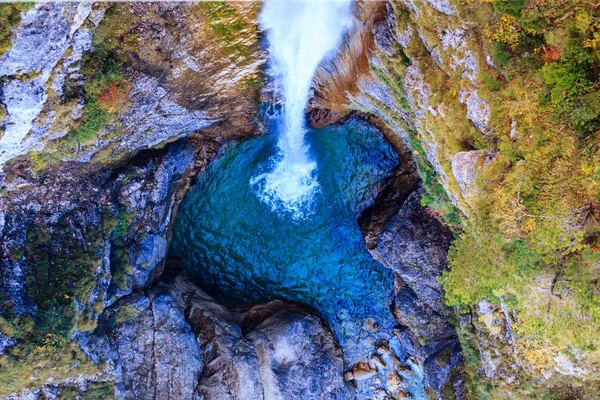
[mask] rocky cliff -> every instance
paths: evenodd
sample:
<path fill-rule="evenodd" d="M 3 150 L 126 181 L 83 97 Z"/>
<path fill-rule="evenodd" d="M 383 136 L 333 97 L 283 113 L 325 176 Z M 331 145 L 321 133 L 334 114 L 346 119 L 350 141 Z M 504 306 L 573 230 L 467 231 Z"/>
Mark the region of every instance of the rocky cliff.
<path fill-rule="evenodd" d="M 598 6 L 586 1 L 452 0 L 402 0 L 391 2 L 358 2 L 354 7 L 354 24 L 337 56 L 322 64 L 314 82 L 309 115 L 314 125 L 326 125 L 354 112 L 375 123 L 403 158 L 392 177 L 379 185 L 373 204 L 358 216 L 367 246 L 374 258 L 397 274 L 392 311 L 398 324 L 391 343 L 378 343 L 369 358 L 348 366 L 327 325 L 306 308 L 277 302 L 229 311 L 183 277 L 172 264 L 165 273 L 165 255 L 176 209 L 196 175 L 202 172 L 226 142 L 262 133 L 258 105 L 270 91 L 263 87 L 264 54 L 256 21 L 260 3 L 55 3 L 0 6 L 0 231 L 0 398 L 236 398 L 409 398 L 403 376 L 414 373 L 391 354 L 390 346 L 398 346 L 423 377 L 426 393 L 432 398 L 595 398 L 598 386 L 598 173 L 597 124 Z"/>
<path fill-rule="evenodd" d="M 137 293 L 157 280 L 163 268 L 171 222 L 192 178 L 205 168 L 225 140 L 246 137 L 262 130 L 256 122 L 258 89 L 263 76 L 259 68 L 264 62 L 255 21 L 259 8 L 256 4 L 219 5 L 191 4 L 136 4 L 46 3 L 22 10 L 11 4 L 2 6 L 3 14 L 13 12 L 10 44 L 0 57 L 0 84 L 2 189 L 0 216 L 2 259 L 0 265 L 1 397 L 25 389 L 60 383 L 101 392 L 114 386 L 103 361 L 90 361 L 74 343 L 95 329 L 106 308 L 133 292 Z"/>
<path fill-rule="evenodd" d="M 598 297 L 596 273 L 598 268 L 597 189 L 597 152 L 598 112 L 597 103 L 598 33 L 597 5 L 584 2 L 491 0 L 485 1 L 407 1 L 359 2 L 355 10 L 355 24 L 338 56 L 322 66 L 317 76 L 311 114 L 316 125 L 325 124 L 355 110 L 374 116 L 410 148 L 424 187 L 420 201 L 455 231 L 457 238 L 450 250 L 449 269 L 441 275 L 445 303 L 454 307 L 460 340 L 465 354 L 470 396 L 485 398 L 593 398 L 598 384 Z M 407 281 L 407 297 L 442 290 L 433 275 L 431 280 Z M 405 276 L 409 271 L 383 258 L 382 262 Z M 393 253 L 400 261 L 405 257 L 396 249 Z"/>

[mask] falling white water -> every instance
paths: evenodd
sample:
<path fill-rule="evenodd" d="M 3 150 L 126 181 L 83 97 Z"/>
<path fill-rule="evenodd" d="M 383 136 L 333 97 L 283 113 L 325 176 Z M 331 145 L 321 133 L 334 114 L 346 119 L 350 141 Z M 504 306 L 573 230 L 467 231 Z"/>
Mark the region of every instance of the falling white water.
<path fill-rule="evenodd" d="M 259 18 L 260 26 L 266 30 L 270 49 L 270 61 L 274 79 L 282 88 L 284 102 L 281 134 L 278 143 L 278 154 L 272 158 L 272 171 L 257 176 L 251 180 L 251 184 L 258 186 L 258 196 L 273 209 L 281 209 L 291 212 L 294 218 L 300 218 L 308 213 L 312 199 L 319 187 L 316 177 L 316 162 L 310 159 L 308 146 L 305 142 L 306 125 L 304 116 L 312 80 L 317 68 L 322 60 L 334 53 L 350 21 L 350 0 L 266 0 Z"/>

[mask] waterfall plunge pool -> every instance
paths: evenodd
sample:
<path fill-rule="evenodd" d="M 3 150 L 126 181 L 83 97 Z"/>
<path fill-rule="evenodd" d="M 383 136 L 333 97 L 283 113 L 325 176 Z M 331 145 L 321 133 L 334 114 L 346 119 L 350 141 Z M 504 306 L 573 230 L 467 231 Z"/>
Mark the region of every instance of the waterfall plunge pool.
<path fill-rule="evenodd" d="M 277 133 L 229 146 L 197 181 L 183 202 L 176 220 L 170 250 L 170 257 L 179 259 L 187 273 L 204 289 L 225 305 L 253 304 L 276 299 L 303 304 L 317 311 L 333 330 L 347 360 L 357 360 L 370 352 L 375 341 L 390 338 L 392 329 L 397 325 L 389 310 L 393 296 L 393 272 L 374 260 L 367 249 L 357 222 L 358 213 L 370 202 L 375 184 L 390 175 L 399 161 L 398 156 L 376 128 L 360 120 L 352 118 L 343 123 L 320 130 L 309 130 L 306 136 L 311 158 L 318 163 L 316 173 L 320 189 L 315 194 L 306 217 L 297 221 L 286 211 L 279 211 L 260 201 L 256 188 L 250 183 L 253 177 L 273 167 L 271 158 L 277 151 Z"/>

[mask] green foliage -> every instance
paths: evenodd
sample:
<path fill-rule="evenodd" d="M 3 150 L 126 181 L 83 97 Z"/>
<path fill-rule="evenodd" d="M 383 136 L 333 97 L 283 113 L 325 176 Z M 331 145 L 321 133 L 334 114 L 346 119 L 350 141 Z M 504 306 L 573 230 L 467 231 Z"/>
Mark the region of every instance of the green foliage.
<path fill-rule="evenodd" d="M 87 77 L 84 86 L 84 105 L 82 121 L 77 127 L 69 132 L 68 139 L 79 144 L 83 144 L 93 141 L 104 128 L 116 118 L 113 114 L 124 111 L 128 104 L 120 104 L 119 109 L 107 109 L 103 107 L 100 100 L 116 86 L 123 88 L 121 95 L 126 97 L 129 87 L 124 76 L 122 75 L 123 63 L 127 60 L 128 54 L 137 48 L 137 38 L 134 21 L 129 10 L 130 4 L 117 3 L 107 10 L 103 19 L 94 33 L 92 40 L 94 47 L 93 53 L 84 55 L 81 71 Z M 65 81 L 65 93 L 69 95 L 69 82 Z"/>
<path fill-rule="evenodd" d="M 119 242 L 120 245 L 123 241 L 123 238 L 127 235 L 129 227 L 131 224 L 133 219 L 136 215 L 136 212 L 128 213 L 124 207 L 120 207 L 117 212 L 116 220 L 116 224 L 114 229 L 112 233 L 112 238 Z M 124 178 L 127 179 L 127 176 Z"/>
<path fill-rule="evenodd" d="M 210 2 L 199 2 L 196 6 L 201 15 L 208 21 L 208 25 L 212 33 L 222 44 L 225 51 L 232 61 L 244 65 L 252 61 L 252 56 L 257 48 L 254 42 L 248 42 L 241 40 L 243 31 L 256 30 L 255 26 L 251 23 L 239 13 L 234 4 L 223 1 L 212 1 Z"/>
<path fill-rule="evenodd" d="M 81 376 L 90 376 L 100 374 L 104 366 L 97 366 L 90 362 L 75 343 L 66 343 L 59 347 L 28 344 L 13 347 L 0 357 L 0 397 L 4 397 L 16 392 L 27 388 L 31 389 L 39 387 L 51 380 L 55 382 L 60 382 L 70 378 L 75 379 Z M 111 390 L 113 384 L 108 382 L 90 385 L 92 399 L 112 398 Z M 84 394 L 82 398 L 89 398 Z"/>
<path fill-rule="evenodd" d="M 113 63 L 117 66 L 121 63 L 127 60 L 129 54 L 137 50 L 138 46 L 138 35 L 136 31 L 136 16 L 130 11 L 131 5 L 127 3 L 115 3 L 105 12 L 104 17 L 94 33 L 92 40 L 94 51 L 97 56 L 97 61 L 103 63 Z"/>
<path fill-rule="evenodd" d="M 411 136 L 411 147 L 426 191 L 421 203 L 450 216 L 445 188 L 455 196 L 466 214 L 457 219 L 456 239 L 449 253 L 449 269 L 439 277 L 444 286 L 446 302 L 463 312 L 470 312 L 484 298 L 496 304 L 504 303 L 513 316 L 514 346 L 501 357 L 508 363 L 515 362 L 525 365 L 512 392 L 515 398 L 538 398 L 541 390 L 535 379 L 553 365 L 553 358 L 558 351 L 576 353 L 592 370 L 600 364 L 597 333 L 600 328 L 598 277 L 600 246 L 600 148 L 595 134 L 599 131 L 600 17 L 596 3 L 583 0 L 470 0 L 454 3 L 460 17 L 452 18 L 423 7 L 418 14 L 397 5 L 397 32 L 419 31 L 402 51 L 419 68 L 425 84 L 431 90 L 427 100 L 429 110 L 419 120 L 420 135 L 416 135 L 375 99 L 369 98 L 370 102 Z M 464 26 L 464 20 L 471 24 L 464 45 L 477 58 L 478 70 L 476 88 L 479 96 L 489 104 L 491 112 L 490 125 L 485 133 L 473 129 L 458 98 L 459 93 L 472 86 L 464 78 L 462 69 L 449 61 L 460 55 L 461 50 L 444 48 L 437 32 Z M 465 366 L 472 398 L 506 398 L 505 388 L 479 376 L 477 344 L 481 339 L 461 332 L 461 342 L 467 361 Z M 494 156 L 479 165 L 474 189 L 466 199 L 453 179 L 450 160 L 457 152 L 486 149 Z M 374 75 L 388 87 L 397 105 L 401 105 L 406 89 L 400 78 L 404 75 L 400 56 L 391 59 L 380 52 L 381 67 L 372 67 Z M 438 166 L 445 174 L 444 182 L 434 171 L 421 147 L 435 154 Z M 431 47 L 440 50 L 441 68 L 431 61 Z M 494 58 L 495 67 L 486 65 L 488 54 Z M 420 90 L 411 94 L 419 102 Z M 474 318 L 473 325 L 485 323 Z M 403 109 L 410 114 L 413 106 Z"/>
<path fill-rule="evenodd" d="M 73 304 L 60 304 L 55 297 L 51 300 L 50 304 L 40 310 L 37 317 L 35 335 L 33 339 L 36 344 L 58 348 L 68 342 L 74 324 L 75 312 L 75 308 Z"/>
<path fill-rule="evenodd" d="M 523 9 L 525 5 L 525 0 L 499 0 L 493 2 L 493 6 L 495 11 L 500 14 L 508 14 L 516 17 L 520 16 Z"/>
<path fill-rule="evenodd" d="M 17 27 L 21 20 L 21 13 L 33 7 L 36 3 L 28 3 L 25 2 L 21 3 L 0 3 L 0 56 L 9 49 L 11 45 L 11 40 L 12 30 Z"/>
<path fill-rule="evenodd" d="M 556 0 L 540 2 L 530 2 L 523 0 L 492 0 L 493 11 L 485 22 L 490 26 L 485 33 L 496 43 L 492 48 L 492 54 L 499 65 L 506 66 L 512 57 L 515 64 L 523 64 L 522 55 L 533 53 L 539 65 L 532 71 L 540 70 L 548 89 L 548 100 L 562 119 L 569 122 L 582 137 L 595 133 L 600 127 L 600 96 L 598 96 L 600 65 L 600 16 L 592 3 L 581 0 Z"/>
<path fill-rule="evenodd" d="M 560 61 L 553 62 L 545 65 L 542 69 L 544 79 L 549 88 L 550 100 L 557 110 L 561 117 L 570 122 L 582 136 L 594 133 L 600 128 L 600 97 L 597 92 L 600 85 L 597 72 L 600 68 L 600 60 L 589 49 L 584 46 L 584 36 L 573 23 L 568 30 L 569 38 L 564 47 Z"/>
<path fill-rule="evenodd" d="M 600 263 L 600 253 L 594 252 L 586 247 L 579 255 L 568 262 L 563 273 L 559 278 L 566 280 L 568 289 L 572 291 L 577 299 L 578 303 L 583 305 L 586 312 L 590 314 L 592 318 L 600 323 L 600 277 L 597 270 Z"/>
<path fill-rule="evenodd" d="M 118 324 L 135 319 L 136 318 L 140 315 L 140 311 L 134 307 L 130 305 L 126 305 L 119 307 L 117 314 L 115 316 L 115 322 Z"/>

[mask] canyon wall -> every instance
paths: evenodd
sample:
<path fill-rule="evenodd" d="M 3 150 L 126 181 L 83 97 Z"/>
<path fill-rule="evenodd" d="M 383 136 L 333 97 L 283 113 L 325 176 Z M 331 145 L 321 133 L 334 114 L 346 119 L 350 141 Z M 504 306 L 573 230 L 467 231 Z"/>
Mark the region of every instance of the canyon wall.
<path fill-rule="evenodd" d="M 322 66 L 315 79 L 311 118 L 316 126 L 327 124 L 350 112 L 368 113 L 393 133 L 387 135 L 389 142 L 400 141 L 409 148 L 424 186 L 420 202 L 454 231 L 457 238 L 450 251 L 449 270 L 430 282 L 433 288 L 444 289 L 443 302 L 455 308 L 451 313 L 463 348 L 470 396 L 525 398 L 593 398 L 598 384 L 598 294 L 595 273 L 598 267 L 597 188 L 597 149 L 593 142 L 600 117 L 594 104 L 598 49 L 591 43 L 598 27 L 596 6 L 579 2 L 407 0 L 384 2 L 359 2 L 355 10 L 355 24 L 338 56 Z M 418 283 L 411 282 L 408 269 L 395 269 L 418 296 L 424 292 Z M 577 94 L 571 90 L 569 72 L 588 79 Z"/>
<path fill-rule="evenodd" d="M 170 228 L 179 203 L 189 187 L 228 141 L 245 139 L 264 131 L 258 117 L 260 100 L 269 95 L 261 70 L 265 62 L 256 21 L 259 3 L 139 4 L 47 3 L 32 6 L 3 4 L 0 56 L 0 184 L 0 398 L 52 398 L 59 397 L 187 398 L 195 392 L 209 398 L 238 398 L 269 389 L 273 398 L 292 398 L 306 392 L 315 398 L 355 397 L 357 380 L 379 380 L 373 396 L 404 396 L 401 379 L 380 366 L 379 360 L 394 364 L 384 345 L 364 364 L 346 367 L 328 327 L 311 313 L 289 305 L 261 306 L 249 319 L 225 309 L 187 281 L 163 273 Z M 331 123 L 353 112 L 374 122 L 404 158 L 391 180 L 382 183 L 376 202 L 358 218 L 372 256 L 396 273 L 396 290 L 392 310 L 399 325 L 397 334 L 413 363 L 423 370 L 427 393 L 433 398 L 594 398 L 598 385 L 598 224 L 597 109 L 594 91 L 599 26 L 596 6 L 586 1 L 405 1 L 356 3 L 354 23 L 338 55 L 321 65 L 314 80 L 309 115 L 315 127 Z M 295 371 L 318 371 L 297 382 L 281 372 L 282 365 Z M 292 359 L 281 359 L 279 341 L 291 338 Z"/>

